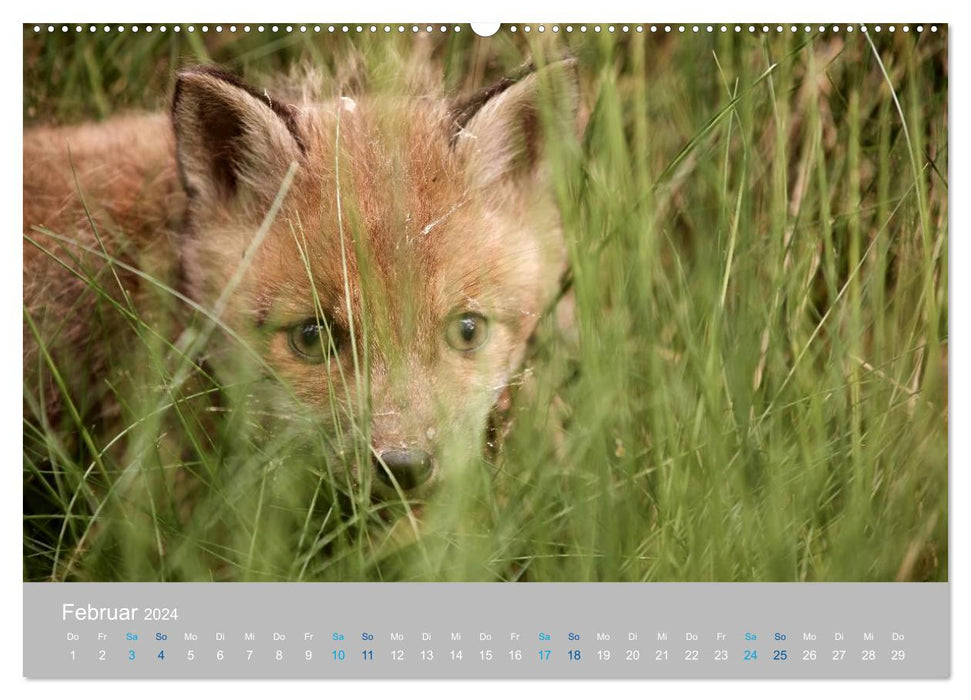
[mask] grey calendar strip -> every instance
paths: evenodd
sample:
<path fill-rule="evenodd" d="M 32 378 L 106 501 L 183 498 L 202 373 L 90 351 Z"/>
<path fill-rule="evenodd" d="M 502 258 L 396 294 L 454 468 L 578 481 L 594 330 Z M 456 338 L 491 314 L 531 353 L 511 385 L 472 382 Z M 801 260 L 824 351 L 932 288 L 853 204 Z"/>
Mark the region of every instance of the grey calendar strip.
<path fill-rule="evenodd" d="M 667 583 L 645 584 L 607 583 L 25 583 L 24 588 L 24 675 L 31 678 L 941 678 L 950 675 L 949 583 Z"/>

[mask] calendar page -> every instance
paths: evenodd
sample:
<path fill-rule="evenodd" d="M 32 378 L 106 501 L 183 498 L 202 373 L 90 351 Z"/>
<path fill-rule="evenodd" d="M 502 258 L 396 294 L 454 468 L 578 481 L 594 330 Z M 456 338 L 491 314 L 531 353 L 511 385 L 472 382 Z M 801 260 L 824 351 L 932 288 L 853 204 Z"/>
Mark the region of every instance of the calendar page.
<path fill-rule="evenodd" d="M 24 675 L 33 678 L 941 678 L 950 676 L 950 594 L 948 584 L 948 25 L 941 23 L 629 23 L 28 23 L 23 26 L 23 515 Z"/>

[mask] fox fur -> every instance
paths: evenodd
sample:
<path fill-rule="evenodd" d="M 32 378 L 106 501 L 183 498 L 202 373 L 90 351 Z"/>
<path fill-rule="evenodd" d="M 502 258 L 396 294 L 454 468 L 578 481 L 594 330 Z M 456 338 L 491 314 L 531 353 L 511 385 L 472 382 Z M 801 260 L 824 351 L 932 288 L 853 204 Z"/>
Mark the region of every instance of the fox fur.
<path fill-rule="evenodd" d="M 363 401 L 369 407 L 369 447 L 377 456 L 390 450 L 419 450 L 431 456 L 436 476 L 448 475 L 446 444 L 481 442 L 490 412 L 516 375 L 540 316 L 556 296 L 567 262 L 562 227 L 551 189 L 546 143 L 555 136 L 549 124 L 574 132 L 579 98 L 574 61 L 564 60 L 504 82 L 460 102 L 436 94 L 354 96 L 277 98 L 215 68 L 192 68 L 179 73 L 170 114 L 131 115 L 71 128 L 31 128 L 24 133 L 24 393 L 33 393 L 47 421 L 64 412 L 105 412 L 103 382 L 113 356 L 131 343 L 129 315 L 144 318 L 151 285 L 140 270 L 178 290 L 232 333 L 214 333 L 204 351 L 220 380 L 236 381 L 240 343 L 252 349 L 260 398 L 282 413 L 289 401 L 320 417 L 321 429 L 335 433 Z M 479 348 L 450 347 L 456 332 L 472 335 L 469 317 L 486 338 Z M 310 361 L 294 349 L 295 327 L 298 344 L 320 332 L 322 351 Z M 355 367 L 367 366 L 363 383 L 355 380 Z M 63 396 L 95 398 L 66 405 Z M 49 366 L 68 368 L 55 377 Z"/>

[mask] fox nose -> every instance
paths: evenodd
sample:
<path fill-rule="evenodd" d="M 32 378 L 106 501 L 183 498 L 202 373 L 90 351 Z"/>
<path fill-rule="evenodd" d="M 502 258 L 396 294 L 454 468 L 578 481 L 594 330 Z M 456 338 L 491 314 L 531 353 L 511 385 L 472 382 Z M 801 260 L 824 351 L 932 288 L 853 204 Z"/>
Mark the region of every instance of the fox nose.
<path fill-rule="evenodd" d="M 393 486 L 392 476 L 402 490 L 408 491 L 416 488 L 426 482 L 431 476 L 433 472 L 432 458 L 427 452 L 420 450 L 391 450 L 380 453 L 380 461 L 375 457 L 374 466 L 378 475 L 384 483 Z"/>

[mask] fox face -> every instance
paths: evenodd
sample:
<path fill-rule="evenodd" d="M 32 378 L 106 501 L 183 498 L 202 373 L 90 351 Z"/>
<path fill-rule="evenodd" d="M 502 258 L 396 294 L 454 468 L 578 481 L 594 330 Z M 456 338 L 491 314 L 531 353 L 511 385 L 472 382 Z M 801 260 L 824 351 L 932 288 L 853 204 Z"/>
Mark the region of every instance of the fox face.
<path fill-rule="evenodd" d="M 354 440 L 364 440 L 376 486 L 420 493 L 448 474 L 450 464 L 462 450 L 481 449 L 490 410 L 520 369 L 528 342 L 543 311 L 554 300 L 567 259 L 561 224 L 550 186 L 550 165 L 544 156 L 551 123 L 573 132 L 578 100 L 574 62 L 564 61 L 496 87 L 458 106 L 440 98 L 357 97 L 282 105 L 226 74 L 206 68 L 180 74 L 173 105 L 178 170 L 187 196 L 186 229 L 181 247 L 187 292 L 226 332 L 213 335 L 207 355 L 222 383 L 233 384 L 246 377 L 245 401 L 278 418 L 309 417 L 307 430 L 324 432 L 334 454 L 346 453 Z M 364 481 L 359 469 L 351 477 Z"/>

